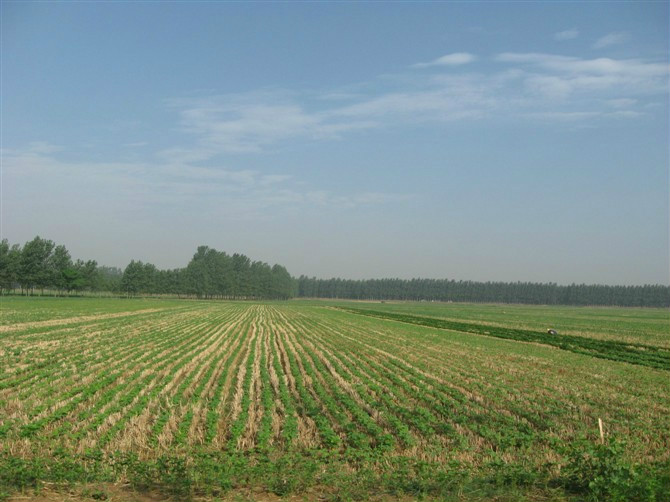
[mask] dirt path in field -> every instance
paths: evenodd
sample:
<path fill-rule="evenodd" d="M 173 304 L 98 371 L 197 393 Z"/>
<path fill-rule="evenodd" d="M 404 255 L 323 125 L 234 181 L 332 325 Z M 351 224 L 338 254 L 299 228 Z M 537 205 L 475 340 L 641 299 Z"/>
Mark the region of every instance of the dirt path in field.
<path fill-rule="evenodd" d="M 66 325 L 81 322 L 95 321 L 123 317 L 145 314 L 161 311 L 167 309 L 156 308 L 152 309 L 146 309 L 134 311 L 84 316 L 72 317 L 60 319 L 22 323 L 0 326 L 0 333 L 10 332 L 41 327 L 45 327 L 61 325 Z"/>
<path fill-rule="evenodd" d="M 37 491 L 30 490 L 13 494 L 6 501 L 11 502 L 92 502 L 98 500 L 103 500 L 107 502 L 184 502 L 183 497 L 165 495 L 155 491 L 136 491 L 124 484 L 104 483 L 97 483 L 89 485 L 76 485 L 68 487 L 46 486 Z M 326 500 L 334 500 L 328 489 L 313 488 L 305 493 L 288 495 L 281 497 L 258 488 L 232 490 L 216 497 L 193 496 L 190 500 L 198 502 L 322 502 Z M 414 497 L 371 494 L 366 500 L 374 502 L 408 502 L 418 500 Z M 420 500 L 429 501 L 436 500 L 429 497 L 425 497 Z"/>

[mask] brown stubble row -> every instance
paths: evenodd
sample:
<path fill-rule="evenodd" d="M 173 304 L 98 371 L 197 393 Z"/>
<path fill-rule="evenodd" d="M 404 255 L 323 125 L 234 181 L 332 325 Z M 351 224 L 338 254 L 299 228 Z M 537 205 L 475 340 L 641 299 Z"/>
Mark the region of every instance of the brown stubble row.
<path fill-rule="evenodd" d="M 189 431 L 188 438 L 190 444 L 204 444 L 205 438 L 205 422 L 207 410 L 207 406 L 212 399 L 217 383 L 222 377 L 223 368 L 228 359 L 228 354 L 243 341 L 245 335 L 241 332 L 244 328 L 243 322 L 251 316 L 245 314 L 230 325 L 227 329 L 230 339 L 220 350 L 224 353 L 224 357 L 221 357 L 216 367 L 209 380 L 205 385 L 202 394 L 202 399 L 199 400 L 194 410 L 194 418 Z M 228 386 L 224 383 L 223 390 L 223 394 L 227 393 Z M 194 383 L 189 391 L 191 392 L 196 383 Z M 230 382 L 231 378 L 227 378 L 225 382 Z"/>
<path fill-rule="evenodd" d="M 121 373 L 120 378 L 115 381 L 113 385 L 124 387 L 136 380 L 152 372 L 151 361 L 145 361 L 139 369 L 132 362 L 141 359 L 142 349 L 141 343 L 138 350 L 122 359 L 123 365 L 118 365 L 119 361 L 107 360 L 106 366 Z M 202 350 L 202 343 L 207 340 L 197 340 L 197 336 L 202 335 L 206 323 L 202 322 L 196 312 L 191 315 L 191 326 L 182 326 L 186 335 L 181 338 L 182 344 L 193 344 L 190 353 L 194 354 Z M 51 431 L 59 427 L 62 422 L 75 422 L 75 433 L 78 428 L 85 427 L 86 423 L 78 423 L 76 419 L 77 415 L 90 404 L 95 402 L 96 397 L 107 389 L 102 389 L 88 400 L 83 403 L 61 421 L 53 423 L 46 427 L 40 437 L 49 437 Z M 95 429 L 89 432 L 88 437 L 83 440 L 81 447 L 95 445 L 96 438 L 123 416 L 123 410 L 106 417 L 105 422 Z M 174 320 L 169 316 L 154 323 L 149 323 L 150 328 L 143 332 L 159 330 L 165 326 L 172 324 Z M 170 340 L 163 340 L 167 346 L 156 355 L 153 359 L 164 356 L 168 356 L 173 353 L 176 347 L 170 344 Z M 48 409 L 45 413 L 62 406 L 73 398 L 58 401 Z M 169 367 L 155 375 L 154 383 L 169 373 Z M 129 329 L 126 334 L 128 339 L 132 339 L 140 330 Z M 116 398 L 100 410 L 103 413 L 115 404 Z M 141 392 L 140 396 L 152 388 L 148 387 Z M 132 381 L 128 381 L 132 374 L 136 376 Z M 43 413 L 34 418 L 39 420 Z M 28 443 L 25 439 L 21 443 Z M 140 356 L 136 358 L 131 356 Z M 123 391 L 117 397 L 121 395 Z"/>
<path fill-rule="evenodd" d="M 29 398 L 20 400 L 20 406 L 15 410 L 8 410 L 7 418 L 23 422 L 27 420 L 30 413 L 31 419 L 38 420 L 77 396 L 57 401 L 38 414 L 31 413 L 35 408 L 42 405 L 44 401 L 59 391 L 65 390 L 77 385 L 85 385 L 92 382 L 102 370 L 113 365 L 122 368 L 127 367 L 132 364 L 137 354 L 141 352 L 144 348 L 141 341 L 136 342 L 127 347 L 123 347 L 116 356 L 121 358 L 114 360 L 109 357 L 114 348 L 98 340 L 97 347 L 87 344 L 80 348 L 79 340 L 73 336 L 70 342 L 72 349 L 68 351 L 58 351 L 58 357 L 63 357 L 63 363 L 57 370 L 33 379 L 20 387 L 21 393 Z M 59 376 L 67 363 L 67 354 L 81 354 L 95 362 L 87 365 L 83 375 L 76 373 L 69 378 Z M 142 333 L 156 328 L 160 329 L 167 323 L 159 323 L 159 326 L 145 325 L 143 330 L 139 327 L 128 327 L 127 338 L 131 339 L 136 335 L 141 338 Z M 0 392 L 2 398 L 14 389 L 10 388 Z M 116 384 L 123 385 L 124 381 L 122 376 Z M 104 330 L 95 331 L 101 335 L 106 334 Z M 103 357 L 98 357 L 98 351 L 103 352 Z"/>
<path fill-rule="evenodd" d="M 669 406 L 661 386 L 641 383 L 637 393 L 629 387 L 636 370 L 654 378 L 653 370 L 628 369 L 621 363 L 596 362 L 563 369 L 560 365 L 586 360 L 570 353 L 566 362 L 555 356 L 561 351 L 534 347 L 525 352 L 517 342 L 497 341 L 479 344 L 429 328 L 410 327 L 395 322 L 375 320 L 323 308 L 286 305 L 214 302 L 184 309 L 105 318 L 73 327 L 71 321 L 45 326 L 45 332 L 17 336 L 29 354 L 40 353 L 39 361 L 62 357 L 52 374 L 34 376 L 21 385 L 0 390 L 0 427 L 9 421 L 16 425 L 0 443 L 11 453 L 28 456 L 38 448 L 48 450 L 63 447 L 78 454 L 98 446 L 99 437 L 112 434 L 103 447 L 106 452 L 131 451 L 146 459 L 177 451 L 255 450 L 259 445 L 258 435 L 264 420 L 271 419 L 269 446 L 275 450 L 322 448 L 324 439 L 302 403 L 296 377 L 342 441 L 338 448 L 346 449 L 352 425 L 374 445 L 374 428 L 364 425 L 371 421 L 385 434 L 395 434 L 399 422 L 406 423 L 412 442 L 397 441 L 388 455 L 402 455 L 428 461 L 456 461 L 475 466 L 484 465 L 498 447 L 496 441 L 465 421 L 455 420 L 432 407 L 434 402 L 452 403 L 455 414 L 496 418 L 500 423 L 530 427 L 537 435 L 527 460 L 537 465 L 557 459 L 548 439 L 570 441 L 602 416 L 610 432 L 634 437 L 640 454 L 644 449 L 654 455 L 670 446 L 662 434 Z M 20 426 L 49 417 L 80 397 L 68 394 L 72 389 L 93 384 L 107 371 L 120 374 L 117 379 L 78 402 L 65 416 L 46 425 L 39 434 L 28 438 L 19 436 Z M 298 435 L 288 444 L 281 435 L 289 414 L 280 397 L 280 389 L 285 387 L 295 408 Z M 407 415 L 422 410 L 451 428 L 427 434 Z M 512 448 L 498 453 L 503 460 L 519 459 L 523 451 Z M 247 422 L 231 445 L 231 428 L 241 416 Z M 535 428 L 533 416 L 553 424 L 547 431 Z M 71 371 L 81 359 L 89 362 L 79 373 Z M 271 405 L 266 409 L 262 396 L 269 391 Z M 104 402 L 106 394 L 118 387 L 118 392 Z M 137 394 L 130 392 L 146 380 Z M 333 400 L 338 408 L 331 414 Z"/>
<path fill-rule="evenodd" d="M 30 358 L 31 364 L 27 364 L 25 370 L 28 371 L 44 360 L 46 356 L 56 356 L 63 363 L 44 374 L 37 375 L 28 381 L 21 382 L 20 393 L 31 398 L 39 398 L 57 388 L 66 388 L 68 383 L 60 378 L 71 356 L 86 355 L 86 370 L 82 373 L 76 372 L 70 379 L 69 385 L 76 385 L 81 378 L 91 374 L 95 375 L 99 369 L 108 365 L 111 357 L 119 358 L 119 356 L 132 359 L 139 350 L 146 350 L 147 346 L 143 335 L 152 331 L 159 332 L 166 327 L 173 324 L 177 321 L 171 316 L 168 320 L 164 320 L 136 323 L 126 318 L 124 323 L 105 326 L 95 323 L 77 328 L 66 328 L 48 332 L 46 335 L 52 340 L 56 334 L 60 337 L 48 342 L 37 340 L 31 345 L 39 350 L 40 356 Z M 111 337 L 127 340 L 136 340 L 121 348 L 119 353 L 113 353 L 118 347 L 118 341 Z M 50 346 L 49 351 L 44 347 L 47 342 Z M 0 391 L 0 398 L 8 391 Z M 42 385 L 45 380 L 49 381 L 50 385 Z M 44 335 L 38 332 L 35 337 Z M 9 339 L 8 346 L 14 340 Z M 23 341 L 25 336 L 18 339 Z"/>
<path fill-rule="evenodd" d="M 558 356 L 555 361 L 530 354 L 501 354 L 497 351 L 494 357 L 484 349 L 466 351 L 462 356 L 474 359 L 469 368 L 461 368 L 460 373 L 470 387 L 479 387 L 484 395 L 490 396 L 502 388 L 510 389 L 500 400 L 487 403 L 502 411 L 516 405 L 542 413 L 553 409 L 559 413 L 561 428 L 556 432 L 557 437 L 565 438 L 578 433 L 574 425 L 586 422 L 596 428 L 598 417 L 607 416 L 607 422 L 616 426 L 621 434 L 629 435 L 639 428 L 649 428 L 659 423 L 659 418 L 670 414 L 665 393 L 662 386 L 639 386 L 631 393 L 630 380 L 619 375 L 622 369 L 633 377 L 638 370 L 630 365 L 617 365 L 592 361 L 596 364 L 575 365 L 563 360 L 580 358 L 555 349 L 542 347 Z M 440 372 L 450 369 L 450 365 L 445 365 L 438 355 L 445 350 L 439 346 L 435 348 L 428 346 L 416 352 Z M 640 401 L 647 403 L 640 414 Z M 523 382 L 523 392 L 518 389 L 520 380 Z M 473 381 L 474 374 L 480 379 L 477 383 Z M 516 342 L 503 342 L 512 345 Z"/>
<path fill-rule="evenodd" d="M 145 386 L 128 404 L 116 412 L 108 415 L 103 423 L 93 430 L 88 431 L 86 437 L 81 440 L 77 446 L 78 451 L 97 446 L 97 439 L 111 428 L 120 420 L 126 416 L 128 410 L 140 399 L 159 386 L 177 385 L 185 374 L 177 372 L 176 378 L 167 379 L 171 369 L 181 360 L 195 354 L 201 350 L 201 344 L 194 344 L 187 353 L 179 359 L 170 361 L 167 366 L 159 370 L 151 366 L 152 362 L 162 356 L 169 355 L 171 351 L 169 348 L 163 350 L 151 360 L 145 362 L 139 370 L 131 365 L 123 368 L 120 381 L 115 384 L 127 389 L 132 384 L 150 375 L 156 376 L 149 385 Z M 143 413 L 138 416 L 131 417 L 127 424 L 110 442 L 106 447 L 109 450 L 117 450 L 126 451 L 134 449 L 144 451 L 148 450 L 146 443 L 149 435 L 141 433 Z M 204 324 L 199 324 L 200 329 L 186 330 L 187 336 L 184 341 L 183 345 L 187 345 L 198 334 L 203 332 Z M 123 393 L 119 393 L 114 400 L 106 405 L 101 411 L 103 415 L 118 402 Z M 208 336 L 203 340 L 204 344 L 217 339 L 218 332 L 215 330 L 211 332 L 204 331 Z M 154 401 L 148 403 L 146 410 L 152 409 Z"/>
<path fill-rule="evenodd" d="M 196 368 L 200 368 L 193 379 L 183 392 L 184 399 L 188 399 L 194 388 L 198 383 L 198 376 L 202 376 L 207 368 L 207 363 L 213 359 L 215 355 L 229 347 L 231 340 L 231 331 L 237 327 L 244 317 L 240 317 L 233 320 L 226 320 L 226 324 L 220 324 L 211 329 L 211 335 L 203 342 L 198 343 L 195 348 L 184 357 L 189 361 L 167 380 L 171 367 L 162 370 L 160 377 L 166 384 L 147 406 L 144 412 L 132 419 L 124 433 L 119 436 L 117 442 L 110 444 L 109 450 L 132 451 L 139 449 L 150 454 L 154 450 L 148 442 L 151 436 L 151 429 L 161 406 L 161 402 L 168 402 L 182 383 Z M 172 438 L 188 406 L 179 404 L 171 408 L 171 416 L 166 426 L 156 438 L 160 447 L 166 449 L 170 447 Z"/>
<path fill-rule="evenodd" d="M 370 348 L 358 345 L 355 350 L 348 350 L 347 342 L 351 340 L 342 334 L 337 326 L 308 326 L 301 323 L 305 318 L 298 317 L 290 323 L 291 328 L 298 337 L 307 345 L 312 347 L 337 380 L 346 383 L 345 379 L 334 371 L 330 365 L 326 363 L 327 359 L 324 354 L 341 359 L 347 359 L 357 367 L 358 371 L 382 388 L 382 392 L 393 397 L 397 404 L 412 408 L 420 405 L 412 394 L 408 394 L 397 388 L 378 371 L 370 366 L 370 362 L 377 362 L 385 358 L 393 358 L 401 360 L 392 354 L 382 351 L 367 350 Z M 425 461 L 445 461 L 443 453 L 451 447 L 451 440 L 444 436 L 437 435 L 429 438 L 423 437 L 415 431 L 416 444 L 405 449 L 400 448 L 395 451 L 397 455 L 410 455 Z M 384 415 L 377 410 L 370 409 L 347 383 L 346 387 L 350 389 L 357 402 L 388 432 L 388 425 L 384 421 Z M 470 438 L 470 443 L 474 445 L 479 443 L 478 439 L 468 430 L 464 428 L 463 435 Z M 420 390 L 410 382 L 406 382 L 417 394 Z M 339 347 L 335 340 L 341 337 Z M 355 380 L 355 375 L 348 373 Z M 462 455 L 459 460 L 466 460 Z"/>
<path fill-rule="evenodd" d="M 435 391 L 435 383 L 455 390 L 466 398 L 466 402 L 457 404 L 459 411 L 483 412 L 500 414 L 518 422 L 527 422 L 524 418 L 517 416 L 496 399 L 495 393 L 490 390 L 497 390 L 495 380 L 490 383 L 480 378 L 478 371 L 480 364 L 472 360 L 472 351 L 459 350 L 458 346 L 451 346 L 449 353 L 432 347 L 428 348 L 419 340 L 413 344 L 412 350 L 408 351 L 406 345 L 406 339 L 392 331 L 383 332 L 369 327 L 364 328 L 348 325 L 346 331 L 352 335 L 347 338 L 366 344 L 385 357 L 390 357 L 407 365 L 424 378 L 422 383 Z M 471 451 L 489 451 L 496 448 L 496 444 L 469 430 L 468 425 L 450 423 L 463 437 L 467 437 Z M 384 351 L 380 351 L 378 339 L 383 339 Z M 403 353 L 403 358 L 394 357 L 390 353 Z"/>
<path fill-rule="evenodd" d="M 477 404 L 485 406 L 498 413 L 514 416 L 513 409 L 531 410 L 545 416 L 555 424 L 548 432 L 559 440 L 568 441 L 597 430 L 597 418 L 602 417 L 610 426 L 610 432 L 624 438 L 636 437 L 636 441 L 630 441 L 632 454 L 641 456 L 650 451 L 668 451 L 670 440 L 663 430 L 667 425 L 668 408 L 667 385 L 653 384 L 663 378 L 663 372 L 641 370 L 633 366 L 592 360 L 553 349 L 528 350 L 528 353 L 512 353 L 514 348 L 525 345 L 512 342 L 492 342 L 497 345 L 510 347 L 510 352 L 485 345 L 464 344 L 450 339 L 449 334 L 433 329 L 421 330 L 422 337 L 409 335 L 413 329 L 391 322 L 365 322 L 357 316 L 338 315 L 335 322 L 332 317 L 306 316 L 300 312 L 311 324 L 318 323 L 331 333 L 341 332 L 351 342 L 357 342 L 362 351 L 368 345 L 378 352 L 380 345 L 388 352 L 401 353 L 405 362 L 420 367 L 443 382 L 469 394 Z M 656 380 L 641 386 L 639 371 Z M 549 459 L 555 459 L 555 454 L 546 447 L 545 452 Z M 412 349 L 407 351 L 406 341 L 411 337 Z M 640 435 L 643 430 L 650 431 L 647 435 Z"/>
<path fill-rule="evenodd" d="M 290 369 L 290 362 L 285 344 L 280 340 L 279 335 L 280 330 L 278 321 L 273 326 L 273 335 L 272 340 L 280 359 L 280 363 L 283 370 L 283 376 L 291 393 L 294 402 L 299 403 L 300 399 L 295 378 Z M 319 445 L 319 435 L 315 424 L 312 418 L 300 412 L 300 408 L 297 407 L 298 416 L 297 421 L 298 432 L 296 442 L 299 447 L 306 448 L 311 448 Z"/>
<path fill-rule="evenodd" d="M 0 326 L 0 334 L 5 333 L 11 333 L 43 327 L 56 326 L 92 321 L 98 321 L 123 317 L 128 317 L 161 311 L 162 309 L 144 309 L 136 311 L 102 314 L 86 316 L 81 316 L 41 321 L 22 323 L 17 323 Z"/>
<path fill-rule="evenodd" d="M 156 386 L 164 382 L 170 371 L 179 360 L 174 360 L 171 364 L 157 372 L 152 384 L 143 388 L 141 392 L 125 407 L 117 413 L 108 416 L 105 422 L 95 430 L 89 432 L 87 436 L 79 446 L 80 450 L 96 446 L 96 438 L 114 425 L 116 421 L 124 416 L 126 410 L 131 407 L 136 401 L 149 392 Z M 136 445 L 140 449 L 146 449 L 146 435 L 138 434 L 138 425 L 142 423 L 142 415 L 131 419 L 128 425 L 110 445 L 110 449 L 129 450 Z M 124 367 L 122 376 L 118 384 L 126 387 L 155 371 L 151 366 L 152 361 L 147 361 L 145 367 L 137 374 L 136 368 L 131 365 Z M 205 323 L 196 325 L 193 329 L 185 329 L 187 336 L 185 344 L 192 340 L 192 337 L 201 332 L 205 327 Z M 180 370 L 171 380 L 166 383 L 163 391 L 168 388 L 172 388 L 183 379 L 185 372 Z M 175 346 L 164 349 L 154 359 L 167 355 L 175 349 Z M 201 350 L 198 343 L 183 357 L 187 357 Z M 205 339 L 205 344 L 214 338 L 217 340 L 218 330 L 214 330 L 209 337 Z M 111 408 L 118 401 L 118 397 L 102 409 L 100 413 L 105 413 L 106 409 Z M 149 403 L 147 410 L 151 409 L 153 403 Z"/>

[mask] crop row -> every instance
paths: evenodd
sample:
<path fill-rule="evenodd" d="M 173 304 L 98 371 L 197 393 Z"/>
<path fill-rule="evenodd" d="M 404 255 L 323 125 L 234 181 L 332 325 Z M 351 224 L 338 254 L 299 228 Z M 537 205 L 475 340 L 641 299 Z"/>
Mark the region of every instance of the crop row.
<path fill-rule="evenodd" d="M 107 452 L 130 451 L 152 458 L 166 452 L 251 451 L 265 453 L 311 448 L 344 454 L 355 461 L 408 454 L 435 460 L 502 455 L 506 458 L 526 454 L 550 461 L 555 441 L 585 430 L 604 394 L 579 396 L 580 389 L 601 389 L 595 382 L 563 394 L 551 394 L 552 380 L 516 381 L 504 371 L 516 364 L 512 359 L 495 368 L 487 347 L 453 342 L 436 330 L 424 330 L 378 320 L 368 312 L 365 316 L 327 308 L 227 303 L 213 304 L 144 315 L 140 324 L 122 316 L 80 326 L 78 330 L 54 326 L 42 332 L 6 339 L 26 350 L 18 357 L 22 367 L 4 380 L 12 383 L 0 390 L 0 439 L 9 451 L 28 453 L 37 449 L 83 452 L 93 448 Z M 648 432 L 664 410 L 658 407 L 635 423 Z M 605 419 L 615 427 L 632 413 L 614 406 Z M 49 360 L 50 380 L 40 363 Z"/>
<path fill-rule="evenodd" d="M 468 323 L 422 316 L 353 308 L 340 308 L 351 313 L 435 328 L 519 341 L 537 343 L 552 346 L 564 350 L 599 358 L 646 366 L 670 371 L 670 348 L 634 343 L 629 343 L 611 340 L 603 340 L 572 335 L 549 335 L 528 330 L 485 325 L 474 323 Z"/>

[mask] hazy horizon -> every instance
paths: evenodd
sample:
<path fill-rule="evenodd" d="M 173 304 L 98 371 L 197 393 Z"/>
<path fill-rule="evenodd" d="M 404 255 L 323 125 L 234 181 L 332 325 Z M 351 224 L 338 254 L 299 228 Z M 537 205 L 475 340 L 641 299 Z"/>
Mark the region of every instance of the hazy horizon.
<path fill-rule="evenodd" d="M 670 284 L 669 197 L 668 2 L 572 4 L 486 3 L 359 4 L 345 3 L 46 3 L 2 2 L 2 178 L 1 237 L 20 245 L 38 235 L 67 246 L 74 258 L 93 259 L 104 265 L 125 267 L 131 259 L 148 261 L 161 268 L 185 267 L 199 244 L 285 266 L 293 276 L 357 278 L 446 278 L 458 280 L 620 284 Z"/>

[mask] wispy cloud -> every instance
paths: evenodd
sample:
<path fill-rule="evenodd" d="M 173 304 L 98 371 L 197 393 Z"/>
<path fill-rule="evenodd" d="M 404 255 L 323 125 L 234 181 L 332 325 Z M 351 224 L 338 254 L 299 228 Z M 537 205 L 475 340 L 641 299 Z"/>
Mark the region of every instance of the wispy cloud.
<path fill-rule="evenodd" d="M 157 211 L 188 212 L 194 200 L 198 200 L 198 210 L 221 215 L 226 218 L 270 218 L 284 210 L 316 208 L 346 209 L 406 200 L 409 195 L 362 191 L 344 195 L 313 187 L 289 174 L 269 174 L 250 169 L 230 169 L 222 167 L 205 167 L 183 163 L 139 162 L 87 162 L 66 160 L 46 143 L 35 143 L 24 149 L 2 149 L 3 179 L 12 198 L 21 198 L 23 193 L 45 193 L 41 205 L 58 204 L 64 213 L 80 211 L 83 206 L 92 211 L 100 211 L 107 219 L 118 213 L 120 220 L 134 214 L 150 217 Z"/>
<path fill-rule="evenodd" d="M 619 109 L 624 108 L 628 108 L 637 104 L 639 100 L 628 98 L 620 98 L 614 99 L 606 100 L 606 104 L 611 107 Z"/>
<path fill-rule="evenodd" d="M 613 107 L 606 100 L 623 100 L 632 107 L 645 105 L 637 101 L 640 96 L 664 93 L 667 89 L 669 69 L 668 64 L 638 59 L 586 58 L 540 53 L 501 53 L 492 58 L 503 66 L 498 70 L 468 72 L 461 68 L 444 72 L 407 72 L 391 75 L 358 85 L 354 93 L 349 87 L 313 91 L 272 89 L 245 93 L 172 99 L 167 103 L 177 114 L 186 141 L 156 153 L 163 163 L 192 165 L 230 154 L 251 154 L 297 146 L 304 142 L 339 140 L 362 131 L 412 126 L 430 122 L 448 123 L 458 120 L 479 120 L 487 117 L 528 118 L 528 110 L 559 119 L 566 113 L 587 120 L 606 117 L 604 108 Z M 472 56 L 466 52 L 444 56 L 435 61 L 465 62 Z"/>
<path fill-rule="evenodd" d="M 614 45 L 620 44 L 626 42 L 629 38 L 628 33 L 624 32 L 615 32 L 606 35 L 598 39 L 592 46 L 593 49 L 600 49 Z"/>
<path fill-rule="evenodd" d="M 461 53 L 444 56 L 438 66 L 457 65 L 448 71 L 424 72 L 406 71 L 393 78 L 384 77 L 357 85 L 355 92 L 349 87 L 320 90 L 263 90 L 244 93 L 170 99 L 166 104 L 175 114 L 181 136 L 171 147 L 152 152 L 146 147 L 144 162 L 68 162 L 66 152 L 51 144 L 37 142 L 22 150 L 3 152 L 3 166 L 7 180 L 29 177 L 48 184 L 48 189 L 66 192 L 65 200 L 78 200 L 68 179 L 84 180 L 76 186 L 89 194 L 122 193 L 115 201 L 121 211 L 138 205 L 186 203 L 194 197 L 211 201 L 212 211 L 218 211 L 223 199 L 230 214 L 254 214 L 278 207 L 333 206 L 348 207 L 402 200 L 406 195 L 380 193 L 361 189 L 361 193 L 337 194 L 324 187 L 313 187 L 285 172 L 256 168 L 231 168 L 230 164 L 240 165 L 237 159 L 278 149 L 299 148 L 306 142 L 335 141 L 366 131 L 480 120 L 551 122 L 555 124 L 584 125 L 603 120 L 634 120 L 647 114 L 649 105 L 667 92 L 669 69 L 666 63 L 638 59 L 582 58 L 540 53 L 504 53 L 493 56 L 501 67 L 471 72 L 456 64 L 459 59 L 463 65 L 471 55 Z M 133 146 L 150 146 L 139 140 Z"/>
<path fill-rule="evenodd" d="M 452 66 L 458 66 L 467 64 L 475 61 L 476 57 L 470 53 L 460 52 L 458 53 L 453 53 L 445 55 L 429 62 L 419 63 L 412 65 L 413 68 L 425 68 L 429 67 Z"/>
<path fill-rule="evenodd" d="M 556 98 L 566 98 L 575 93 L 606 91 L 631 94 L 648 94 L 662 92 L 666 89 L 670 67 L 666 63 L 648 62 L 637 59 L 613 59 L 607 58 L 587 59 L 539 53 L 501 53 L 495 59 L 500 62 L 518 64 L 531 69 L 524 79 L 525 87 L 534 92 Z"/>
<path fill-rule="evenodd" d="M 588 59 L 544 53 L 501 53 L 493 58 L 504 66 L 499 71 L 477 72 L 453 71 L 427 74 L 410 72 L 378 79 L 359 86 L 355 94 L 334 89 L 307 92 L 279 90 L 258 91 L 240 94 L 170 100 L 169 104 L 178 111 L 183 131 L 195 139 L 190 146 L 176 146 L 160 152 L 161 159 L 169 162 L 196 163 L 222 154 L 257 153 L 300 141 L 338 140 L 357 131 L 407 126 L 429 122 L 451 122 L 457 120 L 476 120 L 491 116 L 526 117 L 529 109 L 560 117 L 562 113 L 574 113 L 573 117 L 594 118 L 605 116 L 594 112 L 593 106 L 605 106 L 603 100 L 635 99 L 639 96 L 665 92 L 668 80 L 668 64 L 634 59 L 603 58 Z M 469 58 L 452 54 L 444 57 L 464 61 Z M 333 100 L 332 95 L 343 98 Z"/>
<path fill-rule="evenodd" d="M 555 33 L 553 36 L 554 40 L 559 41 L 563 41 L 572 40 L 578 38 L 580 32 L 575 28 L 570 29 Z"/>
<path fill-rule="evenodd" d="M 449 121 L 480 116 L 497 103 L 486 80 L 479 81 L 475 75 L 454 76 L 442 75 L 410 84 L 402 83 L 403 90 L 386 89 L 380 92 L 369 92 L 344 102 L 322 102 L 318 109 L 311 105 L 314 95 L 294 93 L 288 98 L 286 92 L 240 95 L 213 96 L 208 98 L 182 99 L 171 102 L 171 106 L 178 108 L 181 129 L 194 140 L 190 146 L 179 145 L 162 150 L 156 154 L 163 162 L 192 164 L 208 160 L 223 154 L 251 154 L 265 151 L 298 141 L 331 141 L 359 131 L 383 128 L 395 125 L 401 126 L 435 120 Z"/>
<path fill-rule="evenodd" d="M 455 79 L 443 78 L 441 84 L 434 84 L 429 88 L 403 92 L 392 92 L 332 111 L 333 115 L 376 120 L 378 124 L 388 127 L 392 125 L 391 119 L 400 120 L 397 125 L 430 121 L 451 121 L 464 118 L 480 116 L 496 104 L 496 100 L 489 96 L 482 87 L 477 85 L 475 77 L 469 77 Z"/>
<path fill-rule="evenodd" d="M 525 115 L 529 118 L 538 119 L 543 119 L 552 122 L 560 121 L 561 122 L 572 122 L 581 121 L 599 116 L 601 112 L 587 111 L 573 111 L 561 112 L 556 111 L 552 112 L 532 112 Z"/>
<path fill-rule="evenodd" d="M 304 102 L 308 99 L 308 95 L 298 96 L 282 91 L 266 92 L 255 92 L 190 99 L 176 99 L 168 101 L 170 106 L 179 110 L 180 122 L 183 131 L 196 139 L 196 144 L 191 147 L 173 147 L 159 152 L 160 157 L 167 161 L 191 163 L 209 159 L 219 153 L 257 153 L 280 143 L 299 138 L 316 139 L 336 139 L 343 133 L 351 130 L 364 129 L 374 125 L 367 121 L 337 121 L 326 111 L 309 110 Z"/>
<path fill-rule="evenodd" d="M 549 70 L 570 73 L 615 74 L 622 74 L 649 77 L 667 75 L 669 67 L 664 63 L 651 63 L 636 59 L 617 59 L 604 58 L 590 59 L 539 53 L 502 53 L 495 58 L 501 62 L 534 64 Z"/>
<path fill-rule="evenodd" d="M 263 175 L 260 179 L 260 184 L 263 186 L 275 185 L 275 184 L 284 182 L 289 180 L 293 177 L 290 175 Z"/>
<path fill-rule="evenodd" d="M 29 144 L 26 150 L 32 154 L 48 154 L 58 152 L 63 150 L 63 147 L 46 142 L 42 141 L 34 141 Z"/>

